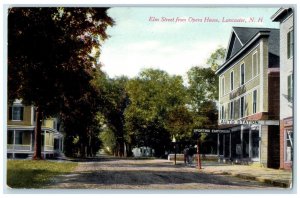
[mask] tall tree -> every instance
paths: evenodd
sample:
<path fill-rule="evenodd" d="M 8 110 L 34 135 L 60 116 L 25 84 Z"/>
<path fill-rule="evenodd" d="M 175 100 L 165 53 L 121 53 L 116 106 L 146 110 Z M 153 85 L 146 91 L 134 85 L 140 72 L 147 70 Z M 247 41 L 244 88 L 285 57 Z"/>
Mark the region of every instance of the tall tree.
<path fill-rule="evenodd" d="M 186 101 L 186 91 L 183 85 L 183 79 L 179 76 L 170 76 L 164 71 L 152 69 L 147 69 L 142 71 L 138 77 L 130 80 L 127 84 L 126 89 L 128 93 L 130 101 L 129 105 L 125 111 L 125 124 L 128 136 L 128 141 L 135 146 L 144 146 L 154 148 L 156 156 L 164 155 L 165 146 L 167 146 L 170 141 L 171 127 L 167 128 L 167 121 L 169 117 L 169 127 L 171 122 L 175 122 L 175 118 L 170 115 L 175 113 L 175 108 L 183 107 Z"/>
<path fill-rule="evenodd" d="M 101 42 L 109 37 L 106 32 L 107 27 L 113 25 L 113 20 L 107 14 L 107 8 L 22 8 L 14 7 L 9 9 L 8 20 L 8 97 L 10 102 L 17 98 L 22 99 L 23 103 L 27 105 L 34 105 L 36 109 L 35 147 L 34 155 L 34 159 L 41 159 L 41 122 L 44 116 L 50 116 L 58 113 L 62 107 L 73 101 L 78 101 L 85 89 L 92 79 L 92 70 L 96 65 L 97 57 L 100 53 Z"/>

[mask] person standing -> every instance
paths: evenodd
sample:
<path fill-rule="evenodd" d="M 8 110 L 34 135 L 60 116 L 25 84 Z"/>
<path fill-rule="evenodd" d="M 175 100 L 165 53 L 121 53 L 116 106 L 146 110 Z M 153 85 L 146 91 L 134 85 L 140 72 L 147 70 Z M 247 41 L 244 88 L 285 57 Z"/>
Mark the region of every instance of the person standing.
<path fill-rule="evenodd" d="M 189 149 L 186 145 L 184 151 L 184 160 L 185 166 L 188 162 Z"/>
<path fill-rule="evenodd" d="M 193 154 L 194 154 L 192 145 L 190 145 L 190 147 L 188 149 L 188 163 L 191 167 L 193 160 Z"/>

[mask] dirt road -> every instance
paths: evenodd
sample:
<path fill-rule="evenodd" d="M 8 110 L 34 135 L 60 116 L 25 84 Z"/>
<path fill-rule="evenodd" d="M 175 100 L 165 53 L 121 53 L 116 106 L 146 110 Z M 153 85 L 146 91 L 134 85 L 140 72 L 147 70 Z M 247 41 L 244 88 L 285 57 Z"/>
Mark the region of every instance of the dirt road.
<path fill-rule="evenodd" d="M 194 167 L 187 167 L 180 165 L 176 166 L 171 162 L 159 159 L 149 160 L 118 159 L 108 158 L 100 161 L 92 162 L 80 162 L 79 165 L 73 174 L 56 177 L 51 184 L 44 188 L 65 189 L 211 189 L 236 189 L 240 190 L 245 189 L 275 189 L 275 187 L 262 183 L 254 181 L 246 180 L 227 175 L 213 175 L 204 173 Z"/>

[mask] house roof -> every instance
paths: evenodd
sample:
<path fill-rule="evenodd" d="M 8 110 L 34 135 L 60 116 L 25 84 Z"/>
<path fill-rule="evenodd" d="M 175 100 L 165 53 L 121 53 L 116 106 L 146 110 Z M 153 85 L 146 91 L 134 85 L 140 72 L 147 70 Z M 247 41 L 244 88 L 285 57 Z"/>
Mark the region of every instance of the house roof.
<path fill-rule="evenodd" d="M 216 72 L 217 74 L 223 68 L 230 62 L 236 58 L 236 55 L 248 48 L 250 43 L 251 43 L 261 36 L 268 36 L 269 49 L 269 53 L 273 54 L 274 55 L 279 56 L 279 29 L 269 28 L 244 27 L 233 27 L 232 30 L 231 36 L 228 44 L 227 51 L 225 58 L 225 63 L 222 65 L 220 67 Z"/>
<path fill-rule="evenodd" d="M 293 12 L 292 8 L 280 8 L 276 13 L 272 15 L 271 20 L 274 21 L 279 22 L 285 17 L 292 14 Z"/>
<path fill-rule="evenodd" d="M 227 60 L 232 57 L 249 41 L 258 33 L 261 32 L 270 32 L 269 42 L 274 48 L 268 49 L 272 51 L 273 52 L 270 52 L 279 56 L 279 47 L 278 45 L 274 45 L 274 43 L 278 43 L 279 29 L 265 28 L 261 28 L 241 27 L 233 27 L 233 30 L 227 52 L 226 59 Z"/>

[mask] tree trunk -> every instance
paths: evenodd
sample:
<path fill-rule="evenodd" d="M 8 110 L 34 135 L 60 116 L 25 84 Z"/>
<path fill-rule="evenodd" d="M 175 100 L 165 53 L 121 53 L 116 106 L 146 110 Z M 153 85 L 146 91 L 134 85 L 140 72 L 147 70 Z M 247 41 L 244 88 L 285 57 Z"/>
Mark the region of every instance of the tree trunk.
<path fill-rule="evenodd" d="M 43 117 L 42 112 L 40 107 L 38 106 L 36 110 L 36 121 L 35 134 L 34 149 L 34 153 L 33 158 L 34 160 L 38 160 L 43 159 L 43 158 L 41 154 L 41 129 Z"/>
<path fill-rule="evenodd" d="M 117 143 L 118 147 L 117 145 L 118 152 L 118 156 L 120 157 L 124 157 L 124 141 L 123 137 L 122 137 L 118 139 Z"/>
<path fill-rule="evenodd" d="M 80 138 L 81 143 L 80 156 L 82 158 L 86 158 L 87 148 L 87 144 L 88 144 L 86 135 L 84 133 Z"/>

